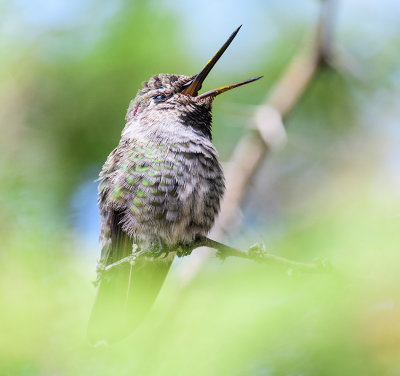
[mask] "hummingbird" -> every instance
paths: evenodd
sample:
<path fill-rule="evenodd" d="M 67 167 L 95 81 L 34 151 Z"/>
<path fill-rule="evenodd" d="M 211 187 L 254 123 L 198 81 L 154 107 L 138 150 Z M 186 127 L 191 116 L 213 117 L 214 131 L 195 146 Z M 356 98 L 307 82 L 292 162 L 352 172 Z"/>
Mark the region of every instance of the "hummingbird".
<path fill-rule="evenodd" d="M 180 254 L 200 236 L 206 236 L 215 221 L 225 189 L 224 175 L 218 159 L 218 154 L 212 142 L 212 104 L 215 97 L 224 92 L 259 79 L 261 76 L 238 82 L 199 94 L 203 81 L 238 33 L 240 25 L 198 74 L 191 76 L 172 74 L 157 74 L 145 82 L 129 105 L 126 116 L 126 121 L 119 144 L 109 155 L 99 176 L 98 198 L 101 220 L 101 230 L 100 239 L 103 244 L 98 273 L 98 289 L 88 326 L 89 339 L 93 343 L 105 342 L 112 343 L 124 337 L 137 327 L 149 311 L 159 292 L 176 254 Z"/>

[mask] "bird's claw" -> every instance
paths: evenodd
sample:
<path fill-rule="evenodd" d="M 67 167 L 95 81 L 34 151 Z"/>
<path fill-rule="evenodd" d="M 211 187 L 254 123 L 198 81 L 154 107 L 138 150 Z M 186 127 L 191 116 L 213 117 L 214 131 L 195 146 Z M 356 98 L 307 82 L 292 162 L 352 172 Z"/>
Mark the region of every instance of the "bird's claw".
<path fill-rule="evenodd" d="M 95 287 L 97 287 L 104 278 L 106 277 L 106 273 L 112 269 L 113 269 L 118 266 L 125 263 L 128 263 L 132 265 L 134 264 L 137 256 L 134 252 L 132 254 L 111 264 L 107 265 L 100 261 L 97 266 L 97 276 L 96 280 L 92 282 Z"/>
<path fill-rule="evenodd" d="M 179 245 L 176 250 L 176 253 L 178 257 L 183 257 L 188 256 L 192 253 L 193 249 L 192 247 L 184 245 Z"/>
<path fill-rule="evenodd" d="M 150 246 L 136 252 L 137 257 L 138 256 L 145 256 L 155 258 L 160 258 L 164 253 L 164 255 L 163 259 L 167 257 L 170 251 L 169 247 L 166 246 L 161 240 L 158 241 L 153 243 Z"/>
<path fill-rule="evenodd" d="M 169 252 L 169 251 L 166 247 L 165 249 L 161 248 L 153 248 L 151 249 L 143 250 L 142 253 L 143 251 L 142 255 L 147 256 L 154 258 L 159 258 L 164 254 L 165 254 L 163 258 L 167 257 Z"/>

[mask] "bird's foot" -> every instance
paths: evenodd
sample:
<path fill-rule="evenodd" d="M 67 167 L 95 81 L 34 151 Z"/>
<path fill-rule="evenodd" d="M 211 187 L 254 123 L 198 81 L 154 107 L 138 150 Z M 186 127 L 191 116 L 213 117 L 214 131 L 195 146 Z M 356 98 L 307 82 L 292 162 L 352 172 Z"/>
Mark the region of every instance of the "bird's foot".
<path fill-rule="evenodd" d="M 164 254 L 164 258 L 168 256 L 170 249 L 161 239 L 158 239 L 150 244 L 150 245 L 140 250 L 135 254 L 138 256 L 145 256 L 155 258 L 160 258 Z"/>
<path fill-rule="evenodd" d="M 106 272 L 122 264 L 127 263 L 131 264 L 132 265 L 134 264 L 137 257 L 137 254 L 133 253 L 132 254 L 117 261 L 104 267 L 104 271 Z"/>
<path fill-rule="evenodd" d="M 135 249 L 133 249 L 132 254 L 113 263 L 108 265 L 106 265 L 101 261 L 98 263 L 97 268 L 97 277 L 95 281 L 93 281 L 94 286 L 97 287 L 100 283 L 106 276 L 109 271 L 121 265 L 121 264 L 128 263 L 132 266 L 134 264 L 137 257 L 137 254 L 135 253 Z"/>
<path fill-rule="evenodd" d="M 187 245 L 181 244 L 176 247 L 176 253 L 178 257 L 182 257 L 189 256 L 192 252 L 194 248 L 190 245 Z"/>
<path fill-rule="evenodd" d="M 208 240 L 204 235 L 198 234 L 194 237 L 194 238 L 192 242 L 188 244 L 179 244 L 175 247 L 175 251 L 176 251 L 178 257 L 183 257 L 191 255 L 194 249 L 204 246 L 208 245 L 209 238 Z"/>

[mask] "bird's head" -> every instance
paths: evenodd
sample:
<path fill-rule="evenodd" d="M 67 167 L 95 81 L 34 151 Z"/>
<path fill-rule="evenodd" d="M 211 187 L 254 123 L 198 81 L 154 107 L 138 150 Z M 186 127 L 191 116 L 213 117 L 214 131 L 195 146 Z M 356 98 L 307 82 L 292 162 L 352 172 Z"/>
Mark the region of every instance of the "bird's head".
<path fill-rule="evenodd" d="M 191 76 L 168 74 L 159 74 L 154 76 L 149 80 L 144 83 L 144 87 L 138 91 L 137 96 L 131 101 L 126 118 L 128 124 L 133 120 L 138 120 L 133 122 L 132 126 L 145 126 L 151 124 L 158 124 L 158 126 L 167 126 L 173 122 L 181 124 L 186 127 L 191 127 L 194 131 L 211 139 L 211 116 L 212 102 L 217 95 L 242 85 L 258 80 L 261 76 L 238 82 L 199 94 L 202 84 L 209 73 L 219 59 L 228 47 L 239 31 L 239 26 L 232 34 L 224 44 L 208 62 L 198 74 Z"/>

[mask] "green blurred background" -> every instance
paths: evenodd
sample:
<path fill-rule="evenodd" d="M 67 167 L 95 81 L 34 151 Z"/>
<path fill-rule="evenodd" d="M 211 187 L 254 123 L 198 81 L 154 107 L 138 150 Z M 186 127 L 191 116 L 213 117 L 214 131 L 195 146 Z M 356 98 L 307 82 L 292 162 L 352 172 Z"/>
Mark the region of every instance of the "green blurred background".
<path fill-rule="evenodd" d="M 317 257 L 326 257 L 342 272 L 341 276 L 299 275 L 241 260 L 219 261 L 212 257 L 195 279 L 187 283 L 188 263 L 177 260 L 150 315 L 136 333 L 115 346 L 94 348 L 87 345 L 86 325 L 96 290 L 91 283 L 95 278 L 99 224 L 94 181 L 108 153 L 118 144 L 127 105 L 145 79 L 156 73 L 195 74 L 238 24 L 245 24 L 237 38 L 206 81 L 204 90 L 262 74 L 263 80 L 218 97 L 214 106 L 213 138 L 222 160 L 227 161 L 237 141 L 245 132 L 255 106 L 261 103 L 305 39 L 315 28 L 320 2 L 312 0 L 226 1 L 161 0 L 145 1 L 66 0 L 42 1 L 13 0 L 0 2 L 0 343 L 0 375 L 400 375 L 400 147 L 400 48 L 400 3 L 396 0 L 343 0 L 338 2 L 334 26 L 334 44 L 349 68 L 338 72 L 328 68 L 321 70 L 286 122 L 289 142 L 269 156 L 247 193 L 243 208 L 243 227 L 226 241 L 243 249 L 263 238 L 269 251 L 297 260 L 310 262 Z"/>

